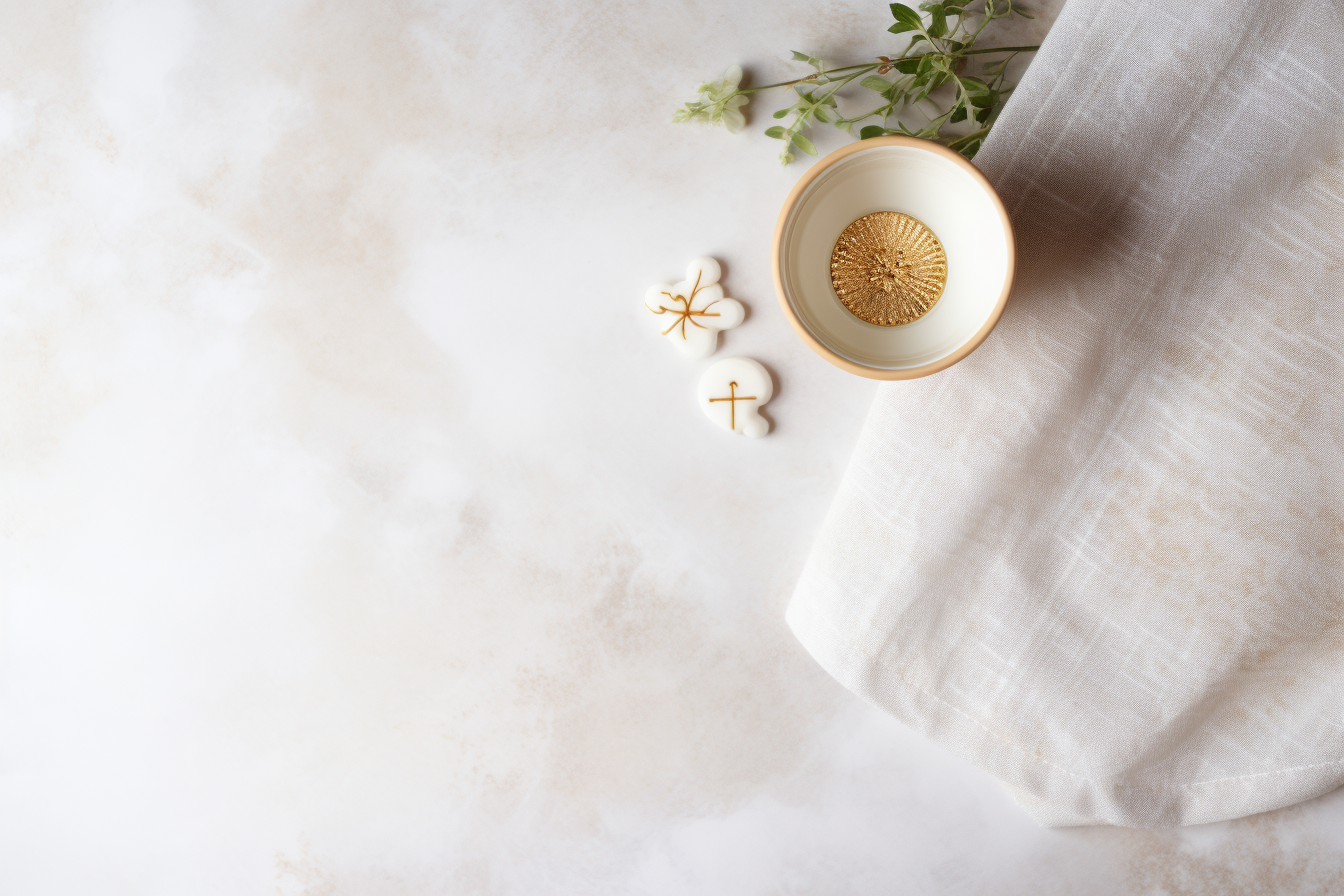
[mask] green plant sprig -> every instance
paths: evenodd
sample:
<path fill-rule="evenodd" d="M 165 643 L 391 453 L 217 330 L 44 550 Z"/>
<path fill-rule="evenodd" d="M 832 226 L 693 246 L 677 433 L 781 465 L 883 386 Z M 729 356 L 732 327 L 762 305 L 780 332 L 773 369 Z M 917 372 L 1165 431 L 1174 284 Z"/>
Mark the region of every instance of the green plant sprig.
<path fill-rule="evenodd" d="M 732 65 L 721 80 L 700 85 L 698 97 L 675 112 L 674 121 L 703 120 L 737 133 L 746 122 L 741 110 L 752 94 L 778 88 L 791 88 L 797 97 L 791 105 L 774 113 L 775 120 L 793 116 L 788 123 L 767 128 L 765 135 L 784 141 L 781 163 L 793 161 L 795 149 L 815 156 L 818 150 L 806 134 L 816 123 L 830 124 L 852 135 L 854 126 L 874 118 L 881 121 L 860 127 L 861 140 L 892 133 L 935 140 L 973 159 L 1013 87 L 1005 82 L 1005 68 L 1020 53 L 1036 51 L 1037 46 L 975 47 L 976 40 L 989 22 L 1014 14 L 1031 17 L 1010 0 L 943 0 L 919 5 L 929 19 L 902 3 L 889 4 L 895 23 L 887 30 L 896 34 L 910 34 L 910 41 L 898 57 L 878 56 L 876 61 L 829 68 L 821 58 L 794 51 L 792 59 L 808 63 L 815 70 L 804 77 L 756 87 L 740 88 L 742 70 Z M 882 97 L 883 103 L 848 119 L 840 114 L 836 94 L 855 81 Z M 999 60 L 980 64 L 977 74 L 967 74 L 975 57 L 1001 53 Z M 906 123 L 912 112 L 924 120 L 914 125 Z"/>

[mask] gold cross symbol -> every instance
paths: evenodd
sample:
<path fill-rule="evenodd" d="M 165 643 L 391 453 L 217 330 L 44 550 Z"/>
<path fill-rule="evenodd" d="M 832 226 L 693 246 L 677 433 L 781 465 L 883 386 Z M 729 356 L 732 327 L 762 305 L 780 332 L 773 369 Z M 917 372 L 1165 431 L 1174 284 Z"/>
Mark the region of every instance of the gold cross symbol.
<path fill-rule="evenodd" d="M 700 281 L 702 274 L 698 274 L 689 298 L 664 291 L 660 294 L 670 297 L 671 301 L 684 303 L 682 308 L 669 308 L 661 304 L 656 308 L 648 309 L 657 314 L 672 313 L 678 315 L 677 319 L 661 334 L 666 335 L 680 325 L 682 338 L 686 339 L 686 324 L 688 320 L 692 325 L 704 329 L 708 329 L 693 319 L 695 317 L 720 317 L 720 313 L 707 311 L 717 302 L 712 302 L 702 310 L 692 310 L 692 303 L 700 290 Z"/>
<path fill-rule="evenodd" d="M 737 385 L 736 381 L 730 381 L 730 397 L 712 398 L 708 399 L 710 403 L 715 402 L 726 401 L 730 402 L 730 429 L 735 430 L 735 405 L 737 400 L 756 400 L 756 396 L 736 396 L 735 391 Z"/>

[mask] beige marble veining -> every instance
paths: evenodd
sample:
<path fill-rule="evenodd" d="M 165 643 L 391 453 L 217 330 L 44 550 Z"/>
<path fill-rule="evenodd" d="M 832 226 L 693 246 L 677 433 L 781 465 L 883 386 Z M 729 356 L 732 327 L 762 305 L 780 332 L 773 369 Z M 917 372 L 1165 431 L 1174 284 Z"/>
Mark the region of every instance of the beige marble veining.
<path fill-rule="evenodd" d="M 824 893 L 1328 893 L 1340 887 L 1344 800 L 1335 795 L 1267 816 L 1176 832 L 1037 829 L 991 779 L 917 738 L 838 687 L 791 638 L 781 612 L 861 424 L 873 387 L 814 358 L 777 314 L 767 263 L 774 214 L 802 167 L 778 168 L 756 106 L 746 135 L 670 124 L 671 111 L 701 81 L 737 61 L 761 78 L 786 73 L 789 48 L 846 56 L 884 52 L 885 4 L 369 4 L 9 3 L 0 64 L 0 892 L 19 894 Z M 703 421 L 692 400 L 701 365 L 668 352 L 635 312 L 643 287 L 710 253 L 749 315 L 718 352 L 759 357 L 777 380 L 770 438 L 732 439 Z"/>

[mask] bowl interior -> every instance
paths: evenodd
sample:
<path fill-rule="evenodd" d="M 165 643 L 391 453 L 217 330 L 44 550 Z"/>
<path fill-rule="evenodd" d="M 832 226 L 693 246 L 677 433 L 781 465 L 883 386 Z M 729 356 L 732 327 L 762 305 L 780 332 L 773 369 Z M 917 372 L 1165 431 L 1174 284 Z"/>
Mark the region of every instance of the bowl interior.
<path fill-rule="evenodd" d="M 970 341 L 993 317 L 1009 273 L 1010 236 L 996 200 L 977 179 L 951 159 L 920 147 L 887 145 L 858 150 L 834 162 L 807 186 L 784 221 L 779 246 L 780 283 L 784 297 L 802 325 L 825 347 L 855 364 L 884 371 L 911 370 L 943 360 Z M 829 268 L 832 249 L 841 231 L 858 217 L 877 211 L 903 212 L 925 223 L 941 241 L 947 257 L 948 273 L 944 293 L 929 313 L 909 324 L 887 328 L 860 320 L 842 306 L 831 285 Z"/>

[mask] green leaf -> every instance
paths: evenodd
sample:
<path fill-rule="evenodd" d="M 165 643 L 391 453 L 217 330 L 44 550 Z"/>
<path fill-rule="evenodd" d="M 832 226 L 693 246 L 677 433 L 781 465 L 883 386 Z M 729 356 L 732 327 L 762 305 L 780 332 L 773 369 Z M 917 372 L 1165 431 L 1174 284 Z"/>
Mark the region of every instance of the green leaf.
<path fill-rule="evenodd" d="M 860 82 L 862 86 L 875 91 L 885 96 L 886 92 L 891 88 L 892 83 L 881 77 L 875 75 L 871 75 L 866 77 Z"/>
<path fill-rule="evenodd" d="M 952 123 L 960 122 L 967 118 L 967 111 L 965 103 L 958 103 L 954 108 L 948 120 Z"/>
<path fill-rule="evenodd" d="M 960 80 L 966 92 L 976 106 L 982 108 L 986 108 L 995 104 L 998 99 L 997 93 L 988 84 L 976 77 L 964 77 Z"/>
<path fill-rule="evenodd" d="M 936 71 L 932 58 L 934 54 L 926 54 L 920 58 L 913 84 L 916 86 L 921 86 L 929 82 L 933 77 Z"/>
<path fill-rule="evenodd" d="M 781 126 L 776 125 L 769 128 L 764 132 L 767 137 L 778 139 L 786 139 L 785 134 L 785 129 Z"/>
<path fill-rule="evenodd" d="M 804 152 L 810 155 L 817 155 L 818 151 L 809 139 L 800 133 L 794 132 L 791 137 L 792 143 Z"/>
<path fill-rule="evenodd" d="M 792 60 L 806 62 L 820 72 L 825 70 L 825 66 L 824 62 L 821 58 L 802 53 L 798 51 L 792 51 Z"/>
<path fill-rule="evenodd" d="M 931 16 L 930 22 L 926 30 L 931 37 L 938 38 L 945 36 L 947 32 L 946 18 L 941 6 L 937 6 L 930 10 Z"/>
<path fill-rule="evenodd" d="M 994 111 L 992 107 L 980 109 L 976 114 L 975 119 L 976 121 L 982 124 L 986 123 Z"/>
<path fill-rule="evenodd" d="M 922 20 L 916 11 L 901 3 L 891 3 L 890 8 L 896 24 L 887 29 L 892 33 L 900 33 L 908 31 L 917 31 L 923 28 Z"/>
<path fill-rule="evenodd" d="M 917 70 L 920 64 L 920 59 L 905 59 L 893 64 L 893 68 L 898 72 L 905 74 L 914 74 Z"/>
<path fill-rule="evenodd" d="M 831 124 L 831 119 L 829 118 L 824 106 L 818 106 L 814 113 L 815 118 L 823 123 Z"/>
<path fill-rule="evenodd" d="M 877 125 L 864 126 L 860 131 L 860 139 L 868 139 L 885 135 L 891 132 L 887 128 Z"/>
<path fill-rule="evenodd" d="M 776 119 L 780 119 L 786 117 L 790 111 L 789 107 L 784 109 L 781 109 L 775 112 L 772 117 Z"/>
<path fill-rule="evenodd" d="M 975 140 L 962 147 L 959 151 L 967 159 L 973 159 L 981 144 L 982 140 Z"/>

